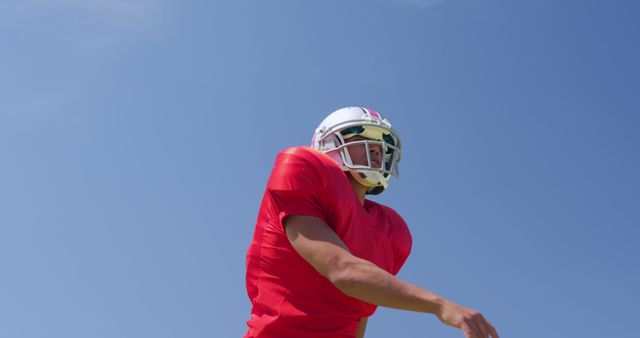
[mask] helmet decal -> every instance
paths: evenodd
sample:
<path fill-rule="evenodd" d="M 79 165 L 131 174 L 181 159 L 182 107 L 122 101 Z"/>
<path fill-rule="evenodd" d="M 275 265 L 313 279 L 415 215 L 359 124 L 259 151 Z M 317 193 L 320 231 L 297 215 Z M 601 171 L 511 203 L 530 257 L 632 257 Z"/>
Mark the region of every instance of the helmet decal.
<path fill-rule="evenodd" d="M 382 118 L 376 111 L 369 109 L 365 109 L 371 116 L 377 119 L 382 120 Z"/>

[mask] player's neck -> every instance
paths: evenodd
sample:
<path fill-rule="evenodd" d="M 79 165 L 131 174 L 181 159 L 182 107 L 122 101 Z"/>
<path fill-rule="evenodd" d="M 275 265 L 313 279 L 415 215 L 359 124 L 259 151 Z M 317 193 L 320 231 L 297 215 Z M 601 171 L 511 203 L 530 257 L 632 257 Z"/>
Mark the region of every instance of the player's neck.
<path fill-rule="evenodd" d="M 362 205 L 363 204 L 364 205 L 365 196 L 366 196 L 367 187 L 358 182 L 353 176 L 349 175 L 348 175 L 350 183 L 354 190 Z"/>

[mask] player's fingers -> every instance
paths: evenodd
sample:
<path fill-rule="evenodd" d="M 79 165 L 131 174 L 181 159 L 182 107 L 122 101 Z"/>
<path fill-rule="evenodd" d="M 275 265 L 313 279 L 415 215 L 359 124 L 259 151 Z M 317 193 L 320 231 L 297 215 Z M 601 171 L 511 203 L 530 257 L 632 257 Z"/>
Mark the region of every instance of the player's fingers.
<path fill-rule="evenodd" d="M 473 331 L 472 327 L 466 321 L 464 322 L 463 322 L 460 328 L 463 332 L 466 338 L 478 338 L 478 337 Z"/>
<path fill-rule="evenodd" d="M 497 332 L 493 326 L 491 324 L 482 314 L 478 314 L 479 325 L 483 330 L 483 334 L 485 334 L 485 337 L 498 338 L 499 338 Z"/>
<path fill-rule="evenodd" d="M 466 319 L 465 321 L 465 325 L 468 330 L 470 338 L 484 338 L 486 337 L 482 336 L 482 332 L 480 328 L 478 326 L 473 319 Z"/>
<path fill-rule="evenodd" d="M 489 333 L 483 322 L 480 318 L 476 318 L 476 319 L 471 320 L 476 332 L 477 332 L 478 336 L 478 337 L 485 338 L 489 338 L 488 335 Z"/>
<path fill-rule="evenodd" d="M 489 333 L 485 326 L 481 323 L 477 322 L 476 325 L 478 328 L 480 335 L 480 337 L 485 338 L 489 338 L 488 333 L 489 335 Z"/>
<path fill-rule="evenodd" d="M 499 338 L 499 336 L 495 328 L 487 321 L 488 329 L 490 333 L 492 338 Z"/>
<path fill-rule="evenodd" d="M 478 313 L 475 319 L 475 322 L 480 329 L 482 333 L 482 337 L 485 338 L 489 338 L 489 334 L 490 334 L 488 327 L 488 323 L 482 314 Z"/>

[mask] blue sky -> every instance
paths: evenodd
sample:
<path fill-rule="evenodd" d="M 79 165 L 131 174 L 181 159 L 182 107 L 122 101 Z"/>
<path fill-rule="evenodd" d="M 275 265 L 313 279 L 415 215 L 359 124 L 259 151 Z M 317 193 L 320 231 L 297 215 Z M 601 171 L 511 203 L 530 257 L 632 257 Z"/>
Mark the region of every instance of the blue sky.
<path fill-rule="evenodd" d="M 413 233 L 414 249 L 400 277 L 482 311 L 505 337 L 632 337 L 639 292 L 640 158 L 638 128 L 640 122 L 639 5 L 632 1 L 508 1 L 416 0 L 244 1 L 6 0 L 0 7 L 0 337 L 241 337 L 250 310 L 244 287 L 244 259 L 264 186 L 276 153 L 287 146 L 309 144 L 314 128 L 330 112 L 343 106 L 362 105 L 378 110 L 393 123 L 405 142 L 400 176 L 377 201 L 393 206 L 406 219 Z M 366 337 L 462 337 L 462 333 L 441 324 L 431 315 L 380 309 L 370 320 Z"/>

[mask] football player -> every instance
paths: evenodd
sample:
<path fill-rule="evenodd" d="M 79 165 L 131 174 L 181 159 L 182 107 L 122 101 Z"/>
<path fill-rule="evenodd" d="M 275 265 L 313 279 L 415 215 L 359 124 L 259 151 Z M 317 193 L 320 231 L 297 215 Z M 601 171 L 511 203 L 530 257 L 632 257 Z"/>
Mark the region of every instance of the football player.
<path fill-rule="evenodd" d="M 253 306 L 245 338 L 310 337 L 343 338 L 364 337 L 367 319 L 380 306 L 435 314 L 444 323 L 462 330 L 467 338 L 481 338 L 498 337 L 496 330 L 479 312 L 452 302 L 436 294 L 395 277 L 410 253 L 412 240 L 407 224 L 393 209 L 364 198 L 368 194 L 379 194 L 385 190 L 391 177 L 398 177 L 398 164 L 401 158 L 401 140 L 389 122 L 373 110 L 359 107 L 350 107 L 337 110 L 324 119 L 314 133 L 311 147 L 292 147 L 278 154 L 261 203 L 253 238 L 247 254 L 246 287 Z"/>

